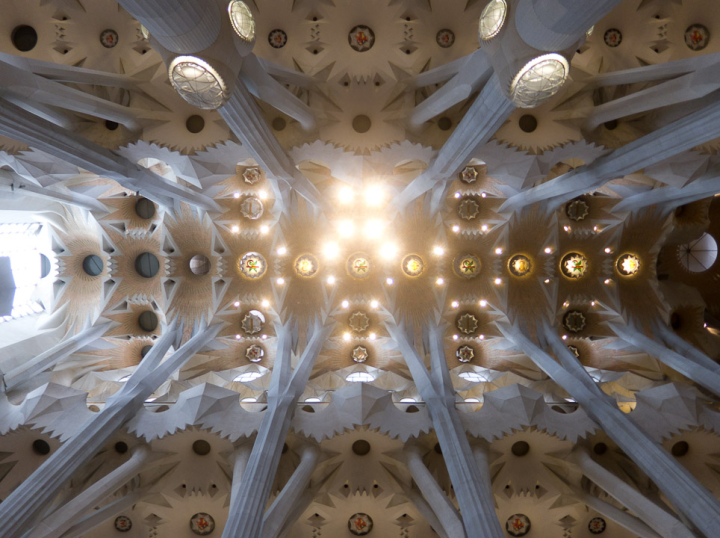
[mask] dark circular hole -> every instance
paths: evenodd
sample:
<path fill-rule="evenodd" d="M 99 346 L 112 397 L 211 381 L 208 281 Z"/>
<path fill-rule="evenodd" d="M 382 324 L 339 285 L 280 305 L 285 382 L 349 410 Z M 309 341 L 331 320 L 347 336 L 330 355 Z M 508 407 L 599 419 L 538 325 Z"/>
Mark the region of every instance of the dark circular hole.
<path fill-rule="evenodd" d="M 152 332 L 157 329 L 159 322 L 157 315 L 152 311 L 147 310 L 141 313 L 138 319 L 138 324 L 143 331 L 148 332 Z"/>
<path fill-rule="evenodd" d="M 345 87 L 349 86 L 349 82 L 345 81 L 344 84 Z"/>
<path fill-rule="evenodd" d="M 16 26 L 11 35 L 11 40 L 16 49 L 22 52 L 27 52 L 33 49 L 37 45 L 38 37 L 37 33 L 33 27 L 26 25 Z"/>
<path fill-rule="evenodd" d="M 316 49 L 315 49 L 311 52 L 315 55 L 316 55 L 320 52 Z"/>
<path fill-rule="evenodd" d="M 135 205 L 135 209 L 136 213 L 139 217 L 143 219 L 148 220 L 154 217 L 156 212 L 155 205 L 153 202 L 146 198 L 140 197 Z"/>
<path fill-rule="evenodd" d="M 48 455 L 51 449 L 48 443 L 44 440 L 38 439 L 33 442 L 32 447 L 35 454 L 42 456 Z"/>
<path fill-rule="evenodd" d="M 406 413 L 415 413 L 419 412 L 419 408 L 418 407 L 414 405 L 407 406 Z"/>
<path fill-rule="evenodd" d="M 372 123 L 369 117 L 365 115 L 357 115 L 352 121 L 352 127 L 356 132 L 361 134 L 365 133 L 369 131 L 372 125 Z"/>
<path fill-rule="evenodd" d="M 139 275 L 145 278 L 152 278 L 158 274 L 160 266 L 158 258 L 154 254 L 147 252 L 138 255 L 135 261 L 135 269 Z"/>
<path fill-rule="evenodd" d="M 312 19 L 313 21 L 317 21 L 318 20 L 316 16 L 315 15 Z"/>
<path fill-rule="evenodd" d="M 204 456 L 209 454 L 211 450 L 211 445 L 207 441 L 203 440 L 198 440 L 193 443 L 192 448 L 197 455 Z"/>
<path fill-rule="evenodd" d="M 530 133 L 535 131 L 538 125 L 537 119 L 533 115 L 527 114 L 520 117 L 518 124 L 520 128 L 523 132 Z"/>
<path fill-rule="evenodd" d="M 281 117 L 278 117 L 272 120 L 272 128 L 276 131 L 283 131 L 286 127 L 287 124 L 285 119 Z"/>
<path fill-rule="evenodd" d="M 118 123 L 110 120 L 106 120 L 105 122 L 105 126 L 107 130 L 113 131 L 117 129 L 118 129 L 119 125 Z"/>
<path fill-rule="evenodd" d="M 128 449 L 128 445 L 126 443 L 121 441 L 122 442 L 117 442 L 114 447 L 116 452 L 120 454 L 124 454 L 127 453 Z"/>
<path fill-rule="evenodd" d="M 354 442 L 352 446 L 352 451 L 357 455 L 363 456 L 368 454 L 371 449 L 369 442 L 363 440 L 359 440 Z"/>
<path fill-rule="evenodd" d="M 601 455 L 606 453 L 608 448 L 606 444 L 601 442 L 598 443 L 593 446 L 593 452 L 597 455 Z"/>
<path fill-rule="evenodd" d="M 680 457 L 684 456 L 688 453 L 689 449 L 689 444 L 685 441 L 680 441 L 675 443 L 671 449 L 671 452 L 674 457 Z"/>
<path fill-rule="evenodd" d="M 84 258 L 82 266 L 85 273 L 90 276 L 99 276 L 103 272 L 104 266 L 103 260 L 99 256 L 95 255 L 90 255 Z"/>
<path fill-rule="evenodd" d="M 443 117 L 438 120 L 438 126 L 440 130 L 445 131 L 449 130 L 452 126 L 452 120 L 447 117 Z"/>
<path fill-rule="evenodd" d="M 410 49 L 406 49 L 405 52 L 407 55 L 411 54 L 411 50 Z"/>
<path fill-rule="evenodd" d="M 518 441 L 512 445 L 511 450 L 512 454 L 516 456 L 520 457 L 524 456 L 528 454 L 530 450 L 530 446 L 527 442 L 523 441 Z"/>
<path fill-rule="evenodd" d="M 674 312 L 673 312 L 670 317 L 670 324 L 672 329 L 674 330 L 678 330 L 681 328 L 682 324 L 680 315 Z"/>
<path fill-rule="evenodd" d="M 212 486 L 213 489 L 216 489 L 217 487 L 216 483 L 215 485 L 214 483 Z"/>
<path fill-rule="evenodd" d="M 344 487 L 345 488 L 349 488 L 349 485 L 348 484 L 344 484 L 343 488 Z"/>
<path fill-rule="evenodd" d="M 285 442 L 282 449 L 282 454 L 285 454 L 289 449 L 288 445 Z"/>
<path fill-rule="evenodd" d="M 378 484 L 374 484 L 373 487 L 373 488 L 377 488 L 380 486 Z"/>
<path fill-rule="evenodd" d="M 203 117 L 199 115 L 191 115 L 186 121 L 186 127 L 189 132 L 195 134 L 200 133 L 204 129 L 205 125 L 205 121 Z"/>
<path fill-rule="evenodd" d="M 143 346 L 140 352 L 141 358 L 143 358 L 149 353 L 153 346 L 151 345 L 147 345 Z"/>
<path fill-rule="evenodd" d="M 618 126 L 618 121 L 616 120 L 610 120 L 610 121 L 603 123 L 604 127 L 608 130 L 613 130 L 617 128 Z"/>
<path fill-rule="evenodd" d="M 442 450 L 439 444 L 440 443 L 436 443 L 434 447 L 434 451 L 438 454 L 442 455 Z"/>
<path fill-rule="evenodd" d="M 49 259 L 46 255 L 42 254 L 40 254 L 41 264 L 41 278 L 44 278 L 48 276 L 51 270 L 51 264 Z"/>

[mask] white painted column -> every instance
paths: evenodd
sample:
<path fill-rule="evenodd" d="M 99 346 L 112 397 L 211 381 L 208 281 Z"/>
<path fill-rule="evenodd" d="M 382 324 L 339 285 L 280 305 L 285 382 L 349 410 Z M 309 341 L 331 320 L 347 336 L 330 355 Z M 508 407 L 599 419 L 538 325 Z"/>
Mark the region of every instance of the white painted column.
<path fill-rule="evenodd" d="M 23 201 L 27 204 L 27 198 L 38 198 L 66 205 L 71 205 L 91 211 L 96 211 L 101 214 L 105 214 L 109 212 L 103 203 L 92 197 L 70 191 L 66 192 L 60 192 L 49 187 L 45 187 L 34 185 L 29 183 L 16 173 L 4 170 L 0 170 L 0 192 L 7 193 L 6 195 L 17 202 L 18 209 L 28 210 L 23 207 Z"/>
<path fill-rule="evenodd" d="M 61 538 L 81 538 L 108 520 L 117 516 L 130 509 L 147 494 L 149 488 L 143 488 L 131 492 L 117 500 L 96 511 L 94 511 L 82 519 L 61 535 Z"/>

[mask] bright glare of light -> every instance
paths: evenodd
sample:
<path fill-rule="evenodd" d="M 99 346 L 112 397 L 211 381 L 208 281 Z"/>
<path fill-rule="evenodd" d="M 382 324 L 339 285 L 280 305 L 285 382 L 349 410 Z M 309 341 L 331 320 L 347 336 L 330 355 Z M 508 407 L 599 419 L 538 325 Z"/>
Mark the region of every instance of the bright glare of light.
<path fill-rule="evenodd" d="M 593 229 L 596 233 L 598 231 L 598 227 L 596 224 L 593 228 Z"/>
<path fill-rule="evenodd" d="M 234 303 L 234 307 L 239 308 L 241 304 L 240 301 L 235 301 Z"/>
<path fill-rule="evenodd" d="M 336 243 L 327 243 L 329 244 L 325 245 L 324 251 L 325 257 L 330 258 L 336 258 L 339 253 L 339 249 Z"/>
<path fill-rule="evenodd" d="M 365 235 L 370 238 L 374 238 L 379 236 L 382 232 L 382 223 L 377 220 L 369 220 L 366 225 L 365 230 Z"/>
<path fill-rule="evenodd" d="M 387 278 L 386 280 L 386 284 L 390 286 L 394 284 L 394 280 L 391 278 Z"/>
<path fill-rule="evenodd" d="M 487 305 L 487 301 L 483 299 L 482 301 L 481 299 L 479 303 L 482 308 L 485 308 Z"/>
<path fill-rule="evenodd" d="M 384 194 L 382 188 L 376 185 L 367 188 L 364 194 L 365 200 L 367 204 L 372 206 L 376 206 L 382 203 L 383 198 Z"/>
<path fill-rule="evenodd" d="M 458 233 L 460 230 L 460 226 L 458 225 L 453 225 L 452 227 L 452 231 L 456 233 Z"/>
<path fill-rule="evenodd" d="M 502 284 L 502 279 L 498 277 L 494 281 L 495 284 L 498 285 Z"/>
<path fill-rule="evenodd" d="M 306 403 L 320 403 L 322 400 L 320 398 L 314 397 L 309 397 L 311 398 L 307 398 L 303 401 Z"/>
<path fill-rule="evenodd" d="M 551 254 L 552 250 L 551 247 L 546 247 L 544 250 L 545 253 L 547 254 Z"/>
<path fill-rule="evenodd" d="M 283 285 L 285 282 L 284 278 L 281 277 L 277 279 L 276 282 L 277 285 Z"/>
<path fill-rule="evenodd" d="M 349 307 L 349 301 L 345 300 L 343 300 L 341 304 L 342 308 L 346 308 L 345 309 Z"/>
<path fill-rule="evenodd" d="M 563 335 L 562 338 L 563 340 L 567 340 L 568 336 L 567 335 Z"/>
<path fill-rule="evenodd" d="M 486 232 L 488 231 L 488 226 L 485 224 L 484 223 L 481 227 L 481 231 Z"/>
<path fill-rule="evenodd" d="M 467 381 L 476 383 L 481 382 L 486 380 L 480 375 L 476 372 L 467 371 L 459 373 L 459 377 Z"/>
<path fill-rule="evenodd" d="M 486 198 L 487 194 L 484 192 L 482 192 L 481 195 L 482 198 Z"/>
<path fill-rule="evenodd" d="M 571 231 L 570 226 L 566 225 L 563 227 L 564 231 L 569 232 Z"/>
<path fill-rule="evenodd" d="M 262 372 L 252 371 L 247 371 L 249 372 L 244 372 L 235 377 L 233 381 L 238 382 L 245 383 L 253 381 L 263 376 Z"/>
<path fill-rule="evenodd" d="M 328 276 L 327 281 L 327 282 L 329 285 L 333 285 L 334 284 L 336 280 L 334 276 Z"/>
<path fill-rule="evenodd" d="M 444 284 L 444 280 L 443 278 L 439 278 L 436 280 L 436 284 L 438 285 L 442 285 Z"/>
<path fill-rule="evenodd" d="M 339 192 L 339 201 L 342 203 L 348 203 L 352 201 L 354 197 L 354 193 L 352 189 L 348 187 L 342 187 Z"/>
<path fill-rule="evenodd" d="M 459 339 L 459 335 L 455 334 L 454 334 L 452 338 L 453 338 L 454 341 L 457 341 Z"/>
<path fill-rule="evenodd" d="M 485 337 L 484 334 L 480 334 L 478 337 L 479 340 L 484 340 Z"/>
<path fill-rule="evenodd" d="M 277 254 L 283 256 L 281 255 L 285 255 L 287 252 L 287 248 L 283 246 L 284 247 L 279 247 L 277 250 Z"/>
<path fill-rule="evenodd" d="M 366 372 L 354 372 L 345 377 L 346 381 L 351 382 L 370 382 L 374 381 L 374 377 L 370 373 Z"/>
<path fill-rule="evenodd" d="M 261 233 L 263 234 L 267 234 L 269 231 L 269 226 L 267 225 L 262 225 L 260 228 Z"/>
<path fill-rule="evenodd" d="M 545 279 L 544 283 L 548 284 L 550 283 L 550 279 Z"/>
<path fill-rule="evenodd" d="M 468 398 L 463 401 L 466 403 L 480 403 L 480 400 L 476 398 Z"/>
<path fill-rule="evenodd" d="M 503 249 L 499 247 L 495 249 L 495 254 L 497 255 L 501 255 L 503 251 Z"/>
<path fill-rule="evenodd" d="M 459 302 L 457 301 L 452 301 L 451 306 L 455 309 L 459 307 Z"/>
<path fill-rule="evenodd" d="M 379 302 L 376 300 L 372 300 L 370 304 L 371 308 L 375 309 L 376 308 L 379 306 Z"/>
<path fill-rule="evenodd" d="M 393 259 L 397 254 L 398 250 L 397 246 L 391 243 L 385 243 L 381 248 L 381 255 L 384 259 L 388 260 L 389 259 Z"/>
<path fill-rule="evenodd" d="M 458 191 L 459 192 L 455 192 L 454 197 L 457 199 L 461 197 L 461 193 Z"/>
<path fill-rule="evenodd" d="M 351 339 L 351 334 L 349 332 L 345 332 L 343 335 L 343 340 L 346 341 L 350 341 Z"/>
<path fill-rule="evenodd" d="M 440 246 L 435 246 L 433 251 L 435 252 L 433 253 L 439 256 L 444 254 L 444 249 Z"/>
<path fill-rule="evenodd" d="M 234 198 L 236 199 L 240 198 L 240 194 L 239 192 L 235 192 L 233 195 Z"/>
<path fill-rule="evenodd" d="M 259 198 L 262 200 L 263 200 L 267 199 L 268 195 L 266 191 L 264 190 L 260 190 L 258 194 Z"/>
<path fill-rule="evenodd" d="M 376 334 L 374 333 L 370 333 L 369 335 L 369 339 L 371 340 L 375 340 L 376 338 Z"/>
<path fill-rule="evenodd" d="M 267 335 L 263 334 L 261 337 L 262 340 L 266 340 L 268 337 Z"/>
<path fill-rule="evenodd" d="M 232 233 L 239 233 L 240 229 L 241 228 L 237 225 L 233 225 L 231 228 Z"/>
<path fill-rule="evenodd" d="M 608 247 L 604 249 L 605 253 L 609 253 L 607 254 L 611 253 L 611 248 Z"/>
<path fill-rule="evenodd" d="M 267 300 L 262 300 L 261 304 L 263 308 L 268 308 L 270 306 L 270 302 Z"/>
<path fill-rule="evenodd" d="M 591 303 L 591 307 L 592 305 L 594 308 L 595 304 L 595 301 L 592 301 Z"/>
<path fill-rule="evenodd" d="M 256 403 L 257 401 L 257 399 L 253 397 L 248 397 L 241 399 L 241 402 L 244 403 Z"/>
<path fill-rule="evenodd" d="M 413 398 L 402 398 L 400 401 L 400 403 L 416 403 L 416 400 Z"/>
<path fill-rule="evenodd" d="M 241 338 L 242 338 L 240 334 L 236 334 L 235 337 L 236 340 L 241 340 Z"/>
<path fill-rule="evenodd" d="M 350 237 L 354 232 L 354 222 L 345 220 L 341 222 L 338 227 L 339 234 L 343 237 Z"/>
<path fill-rule="evenodd" d="M 607 285 L 609 285 L 611 281 L 610 279 L 607 279 L 603 282 Z"/>

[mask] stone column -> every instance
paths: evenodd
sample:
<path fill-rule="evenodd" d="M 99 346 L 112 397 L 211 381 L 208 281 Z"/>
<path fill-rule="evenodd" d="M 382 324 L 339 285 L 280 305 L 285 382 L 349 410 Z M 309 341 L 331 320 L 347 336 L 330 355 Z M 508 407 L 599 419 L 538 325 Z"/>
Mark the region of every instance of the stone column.
<path fill-rule="evenodd" d="M 52 348 L 5 373 L 3 377 L 5 391 L 11 390 L 15 387 L 61 362 L 74 353 L 100 338 L 114 325 L 110 321 L 99 325 L 89 327 L 77 334 L 61 342 Z"/>
<path fill-rule="evenodd" d="M 456 395 L 451 381 L 444 353 L 442 327 L 432 326 L 429 330 L 429 340 L 432 371 L 428 372 L 423 360 L 410 342 L 403 327 L 386 322 L 386 327 L 398 346 L 407 364 L 417 388 L 427 406 L 460 507 L 465 528 L 468 538 L 501 538 L 504 534 L 497 518 L 488 469 L 480 469 L 474 457 L 465 431 L 455 406 Z"/>
<path fill-rule="evenodd" d="M 423 449 L 416 443 L 410 440 L 405 446 L 405 452 L 406 464 L 415 482 L 429 505 L 433 507 L 433 511 L 445 532 L 449 538 L 464 538 L 466 535 L 462 519 L 447 495 L 441 488 L 423 461 Z"/>
<path fill-rule="evenodd" d="M 291 331 L 289 324 L 281 329 L 276 360 L 268 393 L 268 406 L 258 432 L 246 470 L 239 482 L 233 482 L 232 486 L 229 517 L 223 533 L 223 538 L 257 538 L 262 535 L 263 517 L 283 447 L 296 406 L 297 400 L 305 387 L 316 358 L 332 328 L 331 325 L 317 326 L 294 371 L 291 376 Z"/>
<path fill-rule="evenodd" d="M 559 363 L 535 344 L 520 331 L 506 324 L 497 324 L 502 333 L 517 346 L 541 369 L 554 381 L 569 393 L 634 462 L 658 485 L 679 512 L 683 514 L 708 538 L 712 538 L 717 535 L 717 529 L 720 525 L 720 502 L 665 450 L 618 408 L 616 402 L 603 392 L 560 338 L 555 329 L 546 324 L 543 333 L 558 359 Z"/>
<path fill-rule="evenodd" d="M 96 511 L 94 511 L 85 517 L 61 535 L 61 538 L 80 538 L 86 535 L 106 521 L 117 516 L 130 509 L 147 494 L 149 488 L 143 488 L 131 492 L 117 500 Z"/>
<path fill-rule="evenodd" d="M 674 332 L 669 326 L 662 324 L 656 324 L 656 333 L 670 346 L 674 348 L 686 358 L 708 370 L 716 374 L 720 373 L 720 365 L 713 360 L 698 349 L 686 341 Z"/>
<path fill-rule="evenodd" d="M 5 192 L 10 199 L 15 199 L 19 208 L 25 209 L 22 200 L 28 198 L 38 198 L 66 205 L 71 205 L 91 211 L 96 211 L 101 214 L 106 214 L 108 211 L 104 204 L 92 197 L 70 191 L 66 192 L 59 192 L 48 187 L 44 187 L 31 184 L 27 182 L 17 174 L 4 170 L 0 170 L 0 191 Z"/>
<path fill-rule="evenodd" d="M 211 211 L 220 211 L 220 206 L 208 196 L 175 183 L 148 170 L 74 133 L 59 127 L 44 119 L 37 117 L 0 97 L 0 134 L 19 141 L 100 176 L 115 180 L 125 188 L 135 191 L 142 191 L 145 196 L 167 207 L 173 207 L 176 199 Z"/>
<path fill-rule="evenodd" d="M 696 362 L 669 349 L 633 328 L 616 324 L 609 323 L 610 328 L 622 339 L 655 358 L 667 366 L 673 369 L 714 394 L 720 397 L 720 374 L 717 364 L 707 357 L 700 363 Z"/>
<path fill-rule="evenodd" d="M 585 448 L 577 446 L 565 459 L 570 462 L 575 463 L 586 476 L 635 514 L 663 538 L 695 538 L 694 534 L 677 519 L 644 496 L 631 486 L 593 460 Z"/>
<path fill-rule="evenodd" d="M 119 0 L 119 4 L 129 12 L 132 16 L 143 24 L 151 34 L 161 42 L 164 47 L 173 52 L 180 54 L 189 54 L 201 51 L 213 44 L 220 34 L 222 23 L 222 16 L 229 17 L 226 10 L 223 14 L 214 0 Z"/>
<path fill-rule="evenodd" d="M 291 509 L 306 488 L 315 469 L 321 455 L 320 447 L 313 443 L 305 443 L 301 449 L 300 462 L 290 479 L 265 514 L 263 521 L 262 538 L 277 538 L 291 513 Z"/>
<path fill-rule="evenodd" d="M 182 332 L 169 327 L 142 361 L 130 378 L 119 391 L 108 399 L 104 408 L 84 425 L 75 435 L 68 440 L 0 504 L 0 527 L 5 529 L 3 538 L 20 538 L 49 505 L 68 479 L 101 449 L 125 422 L 132 418 L 150 395 L 174 372 L 182 366 L 217 335 L 224 324 L 217 324 L 212 326 L 200 328 L 194 336 L 174 353 L 160 364 L 170 346 Z"/>

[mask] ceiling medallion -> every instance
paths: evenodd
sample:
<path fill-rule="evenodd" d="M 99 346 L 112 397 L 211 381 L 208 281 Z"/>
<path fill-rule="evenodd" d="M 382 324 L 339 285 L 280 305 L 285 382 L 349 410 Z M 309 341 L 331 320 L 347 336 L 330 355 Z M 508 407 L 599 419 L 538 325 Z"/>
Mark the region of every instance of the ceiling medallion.
<path fill-rule="evenodd" d="M 436 37 L 436 41 L 438 45 L 442 48 L 450 48 L 454 44 L 455 40 L 455 36 L 454 32 L 448 29 L 442 29 L 437 33 Z"/>
<path fill-rule="evenodd" d="M 600 534 L 604 532 L 606 528 L 606 523 L 604 519 L 599 517 L 594 517 L 596 518 L 591 519 L 588 525 L 588 528 L 591 534 Z"/>
<path fill-rule="evenodd" d="M 479 212 L 479 206 L 475 200 L 471 199 L 464 199 L 458 206 L 457 211 L 458 215 L 462 218 L 466 220 L 470 220 L 475 219 Z"/>
<path fill-rule="evenodd" d="M 460 174 L 460 178 L 464 183 L 470 184 L 476 181 L 478 176 L 478 172 L 477 172 L 476 168 L 472 167 L 473 166 L 469 166 L 464 168 Z"/>
<path fill-rule="evenodd" d="M 248 167 L 243 173 L 243 177 L 245 182 L 249 184 L 253 184 L 260 180 L 261 176 L 259 167 Z"/>
<path fill-rule="evenodd" d="M 454 265 L 454 269 L 457 275 L 464 278 L 469 279 L 475 278 L 479 274 L 481 267 L 480 260 L 475 256 L 471 254 L 467 254 L 456 258 Z"/>
<path fill-rule="evenodd" d="M 588 260 L 582 255 L 576 252 L 572 252 L 563 257 L 561 264 L 561 270 L 566 277 L 573 278 L 581 278 L 586 274 L 588 266 Z"/>
<path fill-rule="evenodd" d="M 245 277 L 252 280 L 261 278 L 266 273 L 267 265 L 263 256 L 256 252 L 249 252 L 242 257 L 239 266 L 240 270 Z"/>
<path fill-rule="evenodd" d="M 241 204 L 240 209 L 243 215 L 247 218 L 251 220 L 256 220 L 261 217 L 264 211 L 263 205 L 260 199 L 251 196 L 245 199 Z"/>
<path fill-rule="evenodd" d="M 272 47 L 278 49 L 282 48 L 286 45 L 287 41 L 287 36 L 286 32 L 280 29 L 276 29 L 271 31 L 268 37 L 268 41 Z"/>
<path fill-rule="evenodd" d="M 638 273 L 640 266 L 640 262 L 637 256 L 630 254 L 624 254 L 617 259 L 616 266 L 619 273 L 625 276 L 632 276 Z"/>
<path fill-rule="evenodd" d="M 458 318 L 457 322 L 457 326 L 460 331 L 468 335 L 474 333 L 477 329 L 479 323 L 477 319 L 474 315 L 469 313 L 465 313 Z"/>
<path fill-rule="evenodd" d="M 621 44 L 622 40 L 622 33 L 617 29 L 611 28 L 606 31 L 604 35 L 604 42 L 610 47 L 614 48 Z"/>
<path fill-rule="evenodd" d="M 410 254 L 403 259 L 402 264 L 402 270 L 407 276 L 414 277 L 421 275 L 424 269 L 424 263 L 421 257 L 414 254 Z"/>
<path fill-rule="evenodd" d="M 588 322 L 582 312 L 578 311 L 568 311 L 565 315 L 563 319 L 563 324 L 565 328 L 572 332 L 579 332 L 585 328 Z"/>
<path fill-rule="evenodd" d="M 132 528 L 132 522 L 130 518 L 126 516 L 121 515 L 116 518 L 114 524 L 116 530 L 120 532 L 129 532 Z"/>
<path fill-rule="evenodd" d="M 368 329 L 370 322 L 369 317 L 365 313 L 360 311 L 356 311 L 349 317 L 348 321 L 349 325 L 353 331 L 360 333 L 365 331 Z"/>
<path fill-rule="evenodd" d="M 265 353 L 262 347 L 256 344 L 253 344 L 246 349 L 245 355 L 247 360 L 254 363 L 260 362 L 264 356 Z"/>
<path fill-rule="evenodd" d="M 575 357 L 579 359 L 580 358 L 580 354 L 579 350 L 576 346 L 572 345 L 568 345 L 567 347 L 575 356 Z"/>
<path fill-rule="evenodd" d="M 257 333 L 261 331 L 263 327 L 265 320 L 264 315 L 260 312 L 255 310 L 251 310 L 243 319 L 241 325 L 243 330 L 247 333 L 252 335 Z"/>
<path fill-rule="evenodd" d="M 319 265 L 317 259 L 313 255 L 309 254 L 302 254 L 295 262 L 295 270 L 298 275 L 302 277 L 309 278 L 313 276 L 317 273 L 319 269 Z"/>
<path fill-rule="evenodd" d="M 456 356 L 459 361 L 463 363 L 467 363 L 471 362 L 474 357 L 474 350 L 471 346 L 466 345 L 461 347 L 456 350 Z"/>
<path fill-rule="evenodd" d="M 523 255 L 516 255 L 511 257 L 508 264 L 509 270 L 514 276 L 521 277 L 526 275 L 530 273 L 532 266 L 530 259 Z"/>
<path fill-rule="evenodd" d="M 566 205 L 566 213 L 569 219 L 577 222 L 584 219 L 589 213 L 589 206 L 585 201 L 581 200 L 573 200 Z"/>
<path fill-rule="evenodd" d="M 523 514 L 516 514 L 511 516 L 510 516 L 506 522 L 506 531 L 512 536 L 518 537 L 527 535 L 530 530 L 531 523 L 528 517 Z"/>
<path fill-rule="evenodd" d="M 356 346 L 352 351 L 352 360 L 358 363 L 363 363 L 367 361 L 369 357 L 369 352 L 365 347 L 361 346 Z"/>
<path fill-rule="evenodd" d="M 367 256 L 363 253 L 356 253 L 351 255 L 347 262 L 347 272 L 353 277 L 357 279 L 366 279 L 370 274 L 372 265 Z"/>
<path fill-rule="evenodd" d="M 205 513 L 196 513 L 190 520 L 190 528 L 194 534 L 203 536 L 211 534 L 215 528 L 215 522 L 213 517 Z"/>
<path fill-rule="evenodd" d="M 694 51 L 699 51 L 704 49 L 708 44 L 710 37 L 710 32 L 703 24 L 693 24 L 686 29 L 684 38 L 687 47 Z"/>
<path fill-rule="evenodd" d="M 361 52 L 369 51 L 373 46 L 375 41 L 375 35 L 372 29 L 364 25 L 355 26 L 349 33 L 348 38 L 349 45 L 356 51 Z"/>
<path fill-rule="evenodd" d="M 113 48 L 118 44 L 118 40 L 119 38 L 117 32 L 111 29 L 105 29 L 100 35 L 100 41 L 103 46 L 108 49 Z"/>
<path fill-rule="evenodd" d="M 348 527 L 351 533 L 355 535 L 361 536 L 369 534 L 373 527 L 373 521 L 369 515 L 362 513 L 356 513 L 349 518 L 348 523 Z"/>

